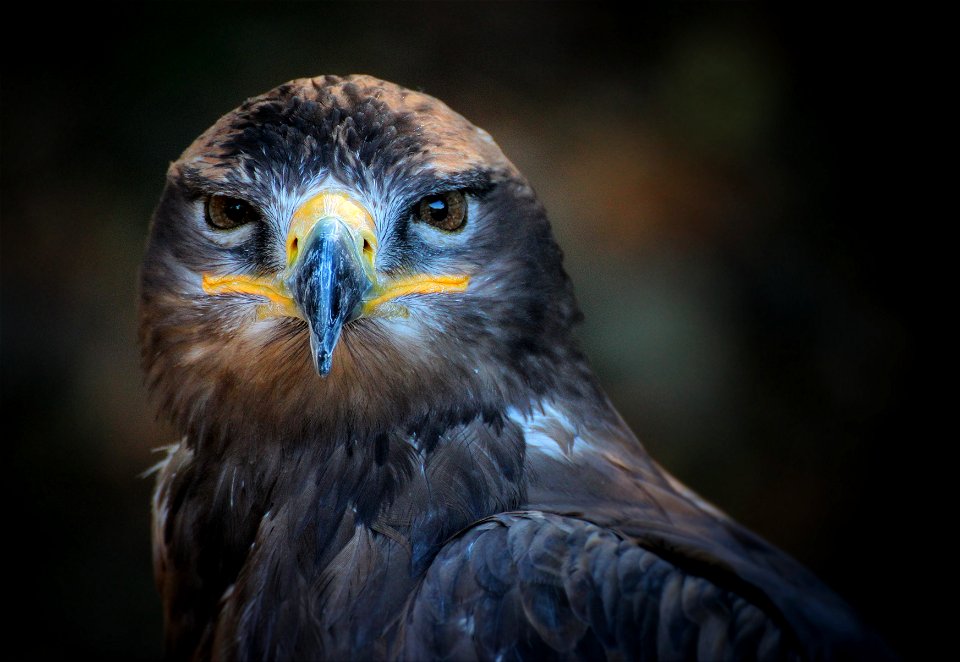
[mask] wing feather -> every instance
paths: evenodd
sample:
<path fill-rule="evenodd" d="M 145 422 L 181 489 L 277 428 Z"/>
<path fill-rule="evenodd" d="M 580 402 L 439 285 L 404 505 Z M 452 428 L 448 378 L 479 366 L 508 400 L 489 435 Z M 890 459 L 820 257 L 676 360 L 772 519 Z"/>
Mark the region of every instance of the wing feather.
<path fill-rule="evenodd" d="M 436 558 L 408 610 L 404 634 L 404 656 L 411 659 L 448 658 L 516 659 L 543 656 L 575 659 L 602 651 L 609 658 L 636 659 L 798 659 L 798 648 L 783 636 L 781 623 L 730 589 L 675 565 L 633 541 L 583 520 L 531 511 L 496 516 L 450 541 Z"/>

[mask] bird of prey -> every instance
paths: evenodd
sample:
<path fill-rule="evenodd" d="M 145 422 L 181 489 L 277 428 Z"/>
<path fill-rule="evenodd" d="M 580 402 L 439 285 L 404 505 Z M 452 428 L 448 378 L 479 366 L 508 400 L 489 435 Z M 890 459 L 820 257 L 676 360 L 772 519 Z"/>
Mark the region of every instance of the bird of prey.
<path fill-rule="evenodd" d="M 649 456 L 606 397 L 573 336 L 580 313 L 543 205 L 491 136 L 428 95 L 367 76 L 323 76 L 292 81 L 247 101 L 212 125 L 171 166 L 152 224 L 141 276 L 140 338 L 147 385 L 183 437 L 160 465 L 153 507 L 155 572 L 164 610 L 168 656 L 199 659 L 819 659 L 888 654 L 845 604 L 799 564 L 707 503 L 672 477 Z"/>

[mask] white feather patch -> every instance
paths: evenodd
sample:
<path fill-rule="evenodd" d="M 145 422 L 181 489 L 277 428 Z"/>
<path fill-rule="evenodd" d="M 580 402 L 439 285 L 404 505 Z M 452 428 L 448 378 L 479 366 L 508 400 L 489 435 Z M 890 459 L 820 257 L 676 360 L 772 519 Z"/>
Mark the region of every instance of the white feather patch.
<path fill-rule="evenodd" d="M 508 418 L 520 426 L 523 431 L 528 451 L 539 452 L 557 460 L 571 461 L 582 445 L 579 435 L 579 429 L 564 412 L 558 409 L 550 402 L 541 402 L 532 406 L 530 413 L 525 413 L 512 406 L 507 411 Z"/>

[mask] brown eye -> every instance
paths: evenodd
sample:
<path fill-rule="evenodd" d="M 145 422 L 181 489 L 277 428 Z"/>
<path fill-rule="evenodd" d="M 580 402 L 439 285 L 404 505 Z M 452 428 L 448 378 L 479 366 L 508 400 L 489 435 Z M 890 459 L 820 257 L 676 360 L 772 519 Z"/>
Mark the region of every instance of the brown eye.
<path fill-rule="evenodd" d="M 259 219 L 259 212 L 250 204 L 243 200 L 226 196 L 212 196 L 207 200 L 206 211 L 206 219 L 208 224 L 217 229 L 231 229 Z"/>
<path fill-rule="evenodd" d="M 462 227 L 466 220 L 467 206 L 464 194 L 458 191 L 454 191 L 426 197 L 419 202 L 417 209 L 417 217 L 420 221 L 446 231 L 453 231 Z"/>

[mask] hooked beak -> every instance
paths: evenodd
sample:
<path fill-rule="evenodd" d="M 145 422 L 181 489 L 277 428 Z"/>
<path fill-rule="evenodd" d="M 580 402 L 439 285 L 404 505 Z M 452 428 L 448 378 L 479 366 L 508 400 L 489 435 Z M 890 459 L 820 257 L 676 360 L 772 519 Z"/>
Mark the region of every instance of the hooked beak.
<path fill-rule="evenodd" d="M 335 191 L 326 191 L 308 200 L 295 211 L 286 241 L 287 266 L 285 284 L 297 309 L 309 325 L 311 356 L 317 373 L 322 376 L 329 374 L 332 364 L 333 353 L 344 325 L 362 315 L 364 300 L 373 288 L 376 279 L 374 265 L 374 248 L 377 243 L 374 220 L 367 210 L 346 193 Z"/>
<path fill-rule="evenodd" d="M 294 301 L 309 326 L 311 354 L 318 375 L 325 376 L 330 372 L 334 349 L 340 336 L 343 325 L 359 317 L 362 311 L 364 298 L 372 288 L 372 283 L 362 266 L 363 260 L 355 232 L 337 217 L 327 217 L 319 220 L 302 242 L 298 241 L 299 252 L 294 268 L 287 281 L 287 285 Z"/>
<path fill-rule="evenodd" d="M 281 273 L 266 276 L 202 274 L 202 289 L 209 295 L 235 294 L 262 297 L 268 300 L 257 307 L 257 317 L 300 317 L 309 325 L 311 358 L 319 376 L 330 374 L 335 350 L 344 325 L 360 317 L 404 317 L 408 310 L 394 300 L 406 296 L 466 291 L 470 278 L 467 274 L 449 275 L 417 274 L 394 277 L 380 276 L 375 268 L 376 252 L 378 247 L 375 223 L 369 212 L 349 195 L 338 190 L 327 190 L 307 200 L 294 213 L 286 241 L 286 267 Z"/>

